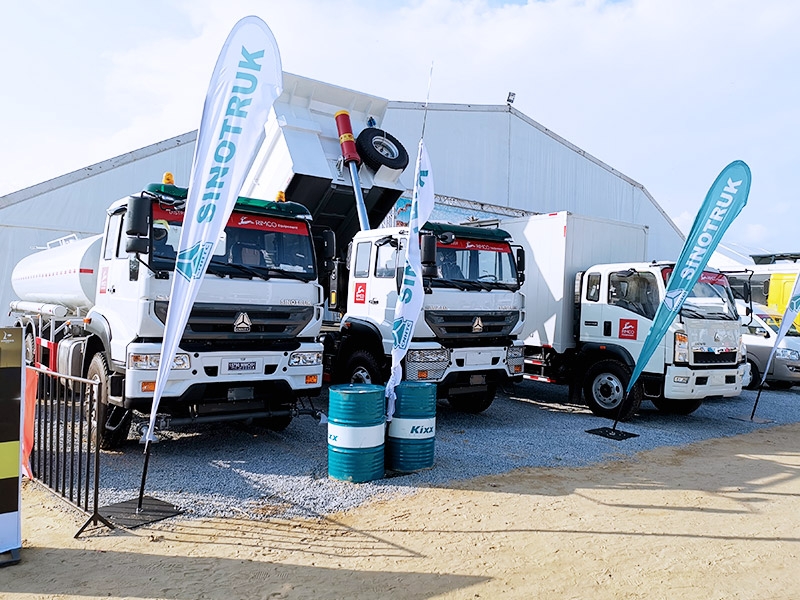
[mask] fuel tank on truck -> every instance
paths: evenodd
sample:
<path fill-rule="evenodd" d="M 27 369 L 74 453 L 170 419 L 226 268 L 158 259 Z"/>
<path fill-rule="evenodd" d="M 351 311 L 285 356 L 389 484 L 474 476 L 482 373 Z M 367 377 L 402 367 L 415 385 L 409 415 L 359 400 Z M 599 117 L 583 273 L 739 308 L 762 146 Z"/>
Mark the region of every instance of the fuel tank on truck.
<path fill-rule="evenodd" d="M 21 300 L 63 305 L 75 309 L 89 309 L 95 304 L 99 260 L 102 244 L 102 236 L 98 235 L 65 244 L 35 253 L 24 258 L 15 266 L 11 278 L 13 290 Z"/>

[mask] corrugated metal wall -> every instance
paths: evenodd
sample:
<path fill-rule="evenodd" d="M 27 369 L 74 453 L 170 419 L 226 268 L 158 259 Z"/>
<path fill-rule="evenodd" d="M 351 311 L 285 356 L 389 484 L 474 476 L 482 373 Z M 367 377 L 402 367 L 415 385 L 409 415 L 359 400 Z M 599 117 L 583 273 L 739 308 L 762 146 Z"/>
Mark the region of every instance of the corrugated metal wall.
<path fill-rule="evenodd" d="M 510 106 L 485 106 L 434 104 L 427 107 L 424 138 L 433 170 L 436 193 L 478 202 L 542 213 L 566 210 L 575 213 L 650 226 L 650 258 L 668 260 L 677 258 L 684 240 L 678 229 L 642 186 L 543 127 Z M 390 102 L 384 122 L 384 127 L 405 145 L 410 154 L 415 155 L 422 129 L 424 106 L 418 103 Z"/>

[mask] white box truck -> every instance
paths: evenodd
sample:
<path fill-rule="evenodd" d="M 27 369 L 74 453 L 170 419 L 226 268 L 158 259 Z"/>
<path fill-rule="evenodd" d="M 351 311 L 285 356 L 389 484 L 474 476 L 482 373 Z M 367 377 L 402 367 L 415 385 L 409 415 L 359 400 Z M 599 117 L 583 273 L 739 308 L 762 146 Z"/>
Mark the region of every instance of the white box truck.
<path fill-rule="evenodd" d="M 705 398 L 716 396 L 728 397 L 740 394 L 746 367 L 738 314 L 726 277 L 712 270 L 705 271 L 626 399 L 624 392 L 674 265 L 666 262 L 646 262 L 648 229 L 643 226 L 561 212 L 504 220 L 500 224 L 525 250 L 528 262 L 524 286 L 524 324 L 522 336 L 525 346 L 526 378 L 539 381 L 570 384 L 573 398 L 582 395 L 595 415 L 626 420 L 636 413 L 643 398 L 651 400 L 660 411 L 688 415 L 699 407 Z"/>

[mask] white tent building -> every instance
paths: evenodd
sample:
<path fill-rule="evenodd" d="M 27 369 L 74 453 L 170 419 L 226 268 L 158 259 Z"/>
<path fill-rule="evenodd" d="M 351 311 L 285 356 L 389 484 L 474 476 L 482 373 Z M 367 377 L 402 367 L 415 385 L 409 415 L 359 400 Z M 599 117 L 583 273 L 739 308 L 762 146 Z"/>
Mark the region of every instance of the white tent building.
<path fill-rule="evenodd" d="M 465 208 L 469 213 L 512 214 L 515 210 L 550 212 L 562 210 L 649 226 L 649 258 L 675 259 L 684 243 L 681 232 L 641 184 L 636 182 L 558 136 L 509 105 L 489 106 L 434 104 L 427 107 L 419 103 L 388 101 L 382 126 L 401 141 L 411 156 L 411 171 L 425 118 L 424 138 L 434 172 L 436 192 L 442 199 L 444 213 Z M 12 324 L 7 307 L 16 298 L 10 284 L 13 267 L 20 259 L 55 240 L 74 233 L 80 238 L 102 232 L 107 207 L 115 200 L 140 191 L 146 184 L 159 181 L 166 170 L 174 173 L 177 185 L 188 183 L 197 132 L 190 132 L 1 197 L 0 207 L 0 325 Z M 309 80 L 285 73 L 284 89 L 292 89 L 292 81 Z M 365 124 L 353 123 L 357 133 Z M 387 100 L 366 96 L 383 104 Z"/>

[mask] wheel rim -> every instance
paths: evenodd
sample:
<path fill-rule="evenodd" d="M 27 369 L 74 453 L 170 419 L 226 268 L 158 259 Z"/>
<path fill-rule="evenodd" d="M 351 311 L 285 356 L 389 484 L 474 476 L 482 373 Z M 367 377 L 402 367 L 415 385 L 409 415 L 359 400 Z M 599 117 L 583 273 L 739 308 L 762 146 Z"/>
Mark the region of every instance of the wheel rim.
<path fill-rule="evenodd" d="M 351 378 L 351 383 L 371 384 L 372 382 L 371 376 L 369 372 L 365 367 L 359 366 L 353 372 Z"/>
<path fill-rule="evenodd" d="M 399 157 L 400 153 L 396 145 L 391 142 L 388 138 L 381 136 L 377 136 L 372 139 L 372 144 L 376 151 L 385 157 L 391 159 L 395 159 Z"/>
<path fill-rule="evenodd" d="M 603 373 L 596 377 L 593 383 L 592 388 L 593 397 L 598 404 L 604 408 L 608 409 L 617 407 L 621 403 L 624 396 L 624 386 L 619 378 L 610 373 Z"/>

